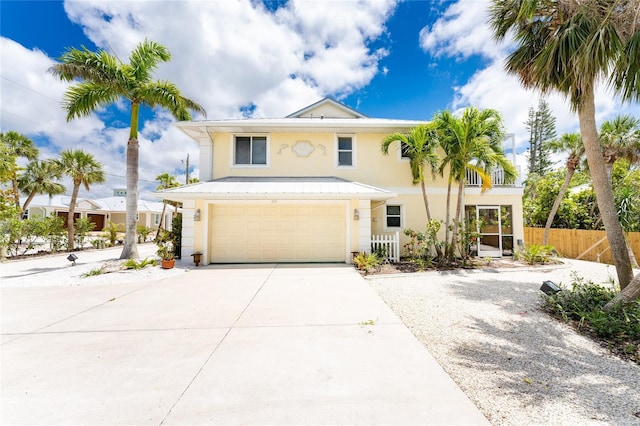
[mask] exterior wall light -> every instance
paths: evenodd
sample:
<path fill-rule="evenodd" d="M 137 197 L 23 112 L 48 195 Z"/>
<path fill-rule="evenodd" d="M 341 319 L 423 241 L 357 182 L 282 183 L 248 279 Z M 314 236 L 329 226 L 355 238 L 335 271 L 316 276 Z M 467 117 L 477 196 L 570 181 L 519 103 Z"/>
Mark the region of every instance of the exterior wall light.
<path fill-rule="evenodd" d="M 356 221 L 360 220 L 359 219 L 359 211 L 358 209 L 354 209 L 353 218 Z"/>
<path fill-rule="evenodd" d="M 194 221 L 200 221 L 201 219 L 201 211 L 199 208 L 195 210 L 193 218 L 194 218 Z"/>

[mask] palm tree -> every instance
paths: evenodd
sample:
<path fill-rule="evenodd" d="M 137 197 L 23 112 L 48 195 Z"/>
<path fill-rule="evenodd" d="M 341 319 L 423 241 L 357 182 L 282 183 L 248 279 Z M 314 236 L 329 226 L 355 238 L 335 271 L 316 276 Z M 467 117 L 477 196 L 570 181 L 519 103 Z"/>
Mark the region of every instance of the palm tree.
<path fill-rule="evenodd" d="M 545 246 L 548 242 L 548 238 L 551 226 L 563 198 L 568 188 L 575 171 L 584 157 L 584 145 L 580 136 L 577 132 L 572 134 L 564 134 L 559 138 L 549 142 L 548 147 L 551 151 L 557 153 L 561 152 L 567 154 L 565 179 L 555 200 L 546 222 L 542 243 Z"/>
<path fill-rule="evenodd" d="M 450 111 L 444 111 L 436 114 L 432 122 L 438 132 L 445 155 L 441 168 L 441 173 L 448 164 L 450 171 L 446 210 L 449 210 L 451 182 L 455 180 L 458 184 L 456 211 L 453 222 L 451 242 L 447 242 L 448 246 L 448 257 L 453 261 L 462 211 L 462 201 L 467 170 L 472 170 L 479 174 L 482 181 L 482 191 L 489 189 L 493 186 L 491 175 L 495 168 L 503 168 L 505 182 L 513 182 L 517 175 L 515 167 L 504 155 L 502 144 L 506 136 L 504 130 L 501 116 L 497 111 L 490 109 L 479 110 L 473 107 L 467 107 L 460 118 L 455 117 Z"/>
<path fill-rule="evenodd" d="M 439 144 L 436 134 L 431 127 L 426 124 L 421 124 L 411 129 L 408 134 L 398 133 L 394 133 L 385 137 L 381 143 L 381 150 L 384 155 L 388 155 L 390 145 L 396 141 L 400 142 L 400 148 L 404 156 L 408 157 L 410 166 L 413 184 L 420 184 L 422 192 L 426 213 L 428 221 L 431 221 L 431 216 L 424 178 L 424 167 L 429 166 L 433 175 L 438 166 L 439 158 L 435 152 Z"/>
<path fill-rule="evenodd" d="M 3 146 L 3 154 L 7 156 L 9 160 L 14 162 L 19 157 L 25 158 L 32 161 L 36 159 L 39 152 L 33 141 L 26 137 L 15 131 L 0 132 L 0 140 Z M 10 173 L 10 177 L 15 204 L 17 209 L 20 209 L 18 177 L 17 173 L 19 169 L 18 167 L 12 167 Z"/>
<path fill-rule="evenodd" d="M 57 161 L 57 166 L 62 174 L 69 176 L 73 182 L 73 190 L 69 207 L 68 218 L 68 246 L 69 250 L 74 250 L 74 217 L 76 204 L 80 186 L 83 185 L 88 192 L 90 185 L 96 183 L 103 183 L 105 180 L 105 175 L 102 164 L 96 161 L 92 155 L 81 150 L 65 150 L 60 153 L 60 157 Z"/>
<path fill-rule="evenodd" d="M 608 180 L 611 184 L 613 164 L 619 159 L 626 159 L 632 164 L 637 163 L 640 159 L 640 119 L 635 118 L 628 115 L 617 115 L 613 120 L 609 120 L 602 123 L 600 129 L 600 143 L 602 148 Z"/>
<path fill-rule="evenodd" d="M 145 40 L 132 51 L 129 57 L 129 63 L 122 63 L 116 56 L 103 51 L 93 52 L 84 47 L 80 50 L 73 48 L 66 51 L 60 59 L 60 63 L 50 68 L 50 72 L 65 81 L 83 80 L 69 87 L 65 95 L 64 107 L 67 112 L 67 120 L 90 115 L 96 109 L 113 103 L 124 97 L 131 105 L 130 131 L 126 152 L 126 174 L 127 184 L 126 207 L 126 226 L 124 246 L 120 259 L 139 258 L 136 243 L 136 219 L 138 196 L 139 145 L 138 140 L 139 115 L 140 107 L 144 105 L 153 108 L 160 105 L 165 108 L 178 120 L 191 120 L 190 111 L 205 113 L 204 108 L 200 105 L 182 95 L 177 86 L 169 81 L 152 80 L 152 73 L 157 67 L 159 63 L 169 61 L 171 56 L 167 48 L 157 43 Z"/>
<path fill-rule="evenodd" d="M 600 129 L 600 143 L 602 148 L 608 180 L 612 185 L 612 172 L 614 163 L 619 159 L 626 159 L 632 165 L 640 161 L 640 119 L 635 118 L 628 115 L 617 115 L 613 120 L 609 120 L 602 123 Z M 627 249 L 632 267 L 638 267 L 638 264 L 629 241 L 626 240 Z M 621 225 L 624 231 L 628 231 L 628 229 L 621 219 Z M 618 210 L 618 218 L 621 214 Z"/>
<path fill-rule="evenodd" d="M 538 89 L 544 94 L 555 90 L 565 95 L 570 99 L 571 108 L 578 113 L 581 134 L 598 204 L 612 252 L 621 289 L 625 288 L 633 279 L 633 272 L 627 250 L 623 231 L 618 218 L 612 189 L 608 179 L 599 141 L 595 117 L 595 85 L 598 80 L 606 81 L 624 101 L 640 101 L 640 68 L 636 59 L 640 56 L 640 32 L 637 28 L 638 0 L 564 1 L 551 2 L 539 0 L 494 0 L 490 10 L 490 21 L 495 39 L 501 40 L 512 33 L 518 47 L 507 58 L 506 69 L 509 73 L 517 75 L 523 87 Z"/>
<path fill-rule="evenodd" d="M 156 179 L 160 183 L 155 190 L 162 190 L 179 186 L 179 184 L 175 176 L 165 172 L 157 176 Z M 157 232 L 156 239 L 158 238 L 162 229 L 164 216 L 165 214 L 167 204 L 165 200 L 163 200 L 163 208 L 159 223 Z"/>
<path fill-rule="evenodd" d="M 439 143 L 436 134 L 431 126 L 426 124 L 421 124 L 410 129 L 408 134 L 398 133 L 396 132 L 385 137 L 381 143 L 381 150 L 384 155 L 388 155 L 390 145 L 396 141 L 400 142 L 399 148 L 404 156 L 408 157 L 412 178 L 412 184 L 420 184 L 428 223 L 432 220 L 426 188 L 424 174 L 424 170 L 428 165 L 433 176 L 439 164 L 439 158 L 435 151 L 437 150 Z M 440 247 L 436 243 L 435 248 L 438 258 L 441 258 L 442 254 Z"/>
<path fill-rule="evenodd" d="M 18 179 L 18 187 L 24 193 L 28 195 L 22 207 L 22 213 L 25 213 L 30 203 L 37 194 L 49 194 L 50 196 L 65 193 L 65 188 L 63 185 L 54 181 L 62 177 L 62 173 L 54 160 L 45 160 L 41 161 L 35 160 L 28 164 L 23 174 Z"/>

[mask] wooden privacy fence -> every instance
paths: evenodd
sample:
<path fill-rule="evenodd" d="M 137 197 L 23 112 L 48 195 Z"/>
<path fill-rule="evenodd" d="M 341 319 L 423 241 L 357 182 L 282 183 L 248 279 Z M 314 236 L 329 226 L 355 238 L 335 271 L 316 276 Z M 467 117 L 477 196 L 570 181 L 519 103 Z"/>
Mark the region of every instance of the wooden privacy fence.
<path fill-rule="evenodd" d="M 399 231 L 394 234 L 390 234 L 372 235 L 371 240 L 371 246 L 372 252 L 379 252 L 384 254 L 387 259 L 391 262 L 399 262 L 400 258 L 399 241 Z"/>
<path fill-rule="evenodd" d="M 613 264 L 613 260 L 605 231 L 595 230 L 551 229 L 549 235 L 548 244 L 552 246 L 558 251 L 560 255 L 567 258 L 578 259 Z M 542 244 L 544 228 L 538 228 L 524 227 L 524 234 L 525 245 L 536 244 Z M 626 234 L 637 260 L 640 261 L 640 232 L 632 232 Z"/>

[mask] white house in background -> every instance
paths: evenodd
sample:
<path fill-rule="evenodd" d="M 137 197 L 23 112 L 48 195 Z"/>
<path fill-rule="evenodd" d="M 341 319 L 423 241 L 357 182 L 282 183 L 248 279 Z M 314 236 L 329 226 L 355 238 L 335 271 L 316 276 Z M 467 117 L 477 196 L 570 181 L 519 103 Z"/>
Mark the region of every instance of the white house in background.
<path fill-rule="evenodd" d="M 74 218 L 86 217 L 96 224 L 95 231 L 101 231 L 109 221 L 124 226 L 126 214 L 126 190 L 114 189 L 114 196 L 110 197 L 93 199 L 87 198 L 79 198 L 76 203 Z M 54 214 L 64 218 L 66 227 L 71 197 L 66 195 L 57 195 L 50 197 L 46 195 L 37 195 L 29 205 L 25 216 L 29 218 L 45 217 Z M 138 200 L 138 219 L 137 224 L 151 228 L 158 228 L 163 209 L 163 203 L 158 201 Z M 174 207 L 168 205 L 165 211 L 165 216 L 162 222 L 165 229 L 171 229 L 172 218 Z M 25 203 L 23 198 L 20 203 Z"/>

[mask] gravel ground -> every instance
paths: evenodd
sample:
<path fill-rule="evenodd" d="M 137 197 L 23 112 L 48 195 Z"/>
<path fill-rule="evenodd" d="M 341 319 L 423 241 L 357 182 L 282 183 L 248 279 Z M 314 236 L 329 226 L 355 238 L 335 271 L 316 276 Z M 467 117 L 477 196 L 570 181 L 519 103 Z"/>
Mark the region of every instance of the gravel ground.
<path fill-rule="evenodd" d="M 127 270 L 86 277 L 81 276 L 94 269 L 100 268 L 105 262 L 114 263 L 119 262 L 118 258 L 122 250 L 122 246 L 112 248 L 99 250 L 86 250 L 74 252 L 78 258 L 74 267 L 67 259 L 69 253 L 65 253 L 7 261 L 0 263 L 0 287 L 24 287 L 97 285 L 152 281 L 187 272 L 192 267 L 192 262 L 182 262 L 176 259 L 176 268 L 165 270 L 158 266 L 148 266 L 140 270 Z M 151 243 L 137 245 L 140 258 L 156 257 L 157 246 Z"/>
<path fill-rule="evenodd" d="M 386 275 L 375 275 L 367 277 L 371 285 L 433 355 L 453 379 L 494 425 L 640 425 L 640 366 L 612 356 L 606 349 L 538 310 L 540 287 L 544 279 L 569 285 L 572 272 L 598 283 L 611 285 L 611 275 L 616 276 L 614 267 L 588 262 L 565 260 L 565 265 L 523 269 L 490 269 Z"/>

